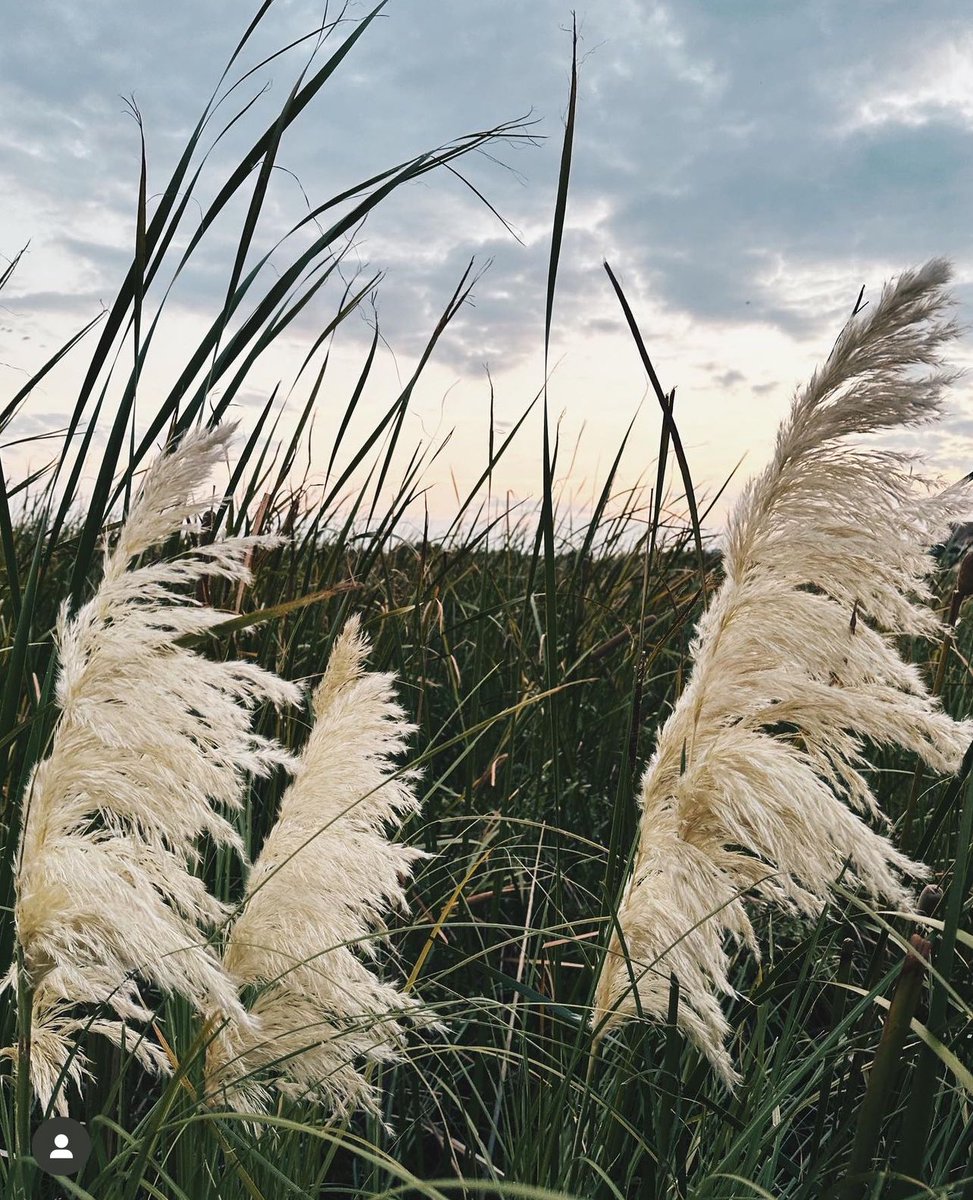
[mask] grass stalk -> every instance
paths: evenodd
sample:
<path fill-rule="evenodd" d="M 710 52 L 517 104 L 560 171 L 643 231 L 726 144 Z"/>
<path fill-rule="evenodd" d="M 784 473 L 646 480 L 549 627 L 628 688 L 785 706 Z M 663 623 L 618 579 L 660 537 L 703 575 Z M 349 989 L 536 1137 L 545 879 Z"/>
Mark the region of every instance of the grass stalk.
<path fill-rule="evenodd" d="M 839 1200 L 853 1200 L 862 1195 L 867 1172 L 877 1153 L 885 1118 L 894 1096 L 896 1077 L 902 1067 L 902 1053 L 923 987 L 932 947 L 930 940 L 919 934 L 912 934 L 911 941 L 912 948 L 905 956 L 885 1020 L 881 1037 L 869 1074 L 865 1095 L 858 1113 L 857 1124 L 845 1181 L 838 1193 Z M 942 895 L 938 888 L 926 887 L 918 910 L 930 916 Z M 905 1125 L 905 1136 L 911 1136 L 910 1129 Z"/>
<path fill-rule="evenodd" d="M 22 949 L 18 944 L 16 955 L 16 986 L 18 1033 L 17 1040 L 17 1056 L 15 1070 L 15 1108 L 14 1117 L 17 1161 L 14 1173 L 14 1196 L 26 1198 L 32 1192 L 29 1183 L 33 1169 L 27 1163 L 32 1154 L 31 1139 L 31 1120 L 33 1096 L 30 1073 L 32 1042 L 33 989 L 27 971 Z"/>
<path fill-rule="evenodd" d="M 918 1063 L 912 1082 L 903 1120 L 903 1135 L 895 1163 L 897 1173 L 908 1178 L 922 1178 L 929 1137 L 935 1114 L 942 1069 L 940 1058 L 933 1049 L 924 1044 L 920 1049 Z M 970 880 L 970 864 L 973 851 L 973 783 L 967 781 L 952 858 L 953 870 L 946 896 L 944 924 L 937 952 L 937 971 L 946 982 L 953 983 L 957 939 Z M 944 1039 L 949 1000 L 946 989 L 938 979 L 933 979 L 927 1023 L 931 1033 L 940 1040 Z"/>

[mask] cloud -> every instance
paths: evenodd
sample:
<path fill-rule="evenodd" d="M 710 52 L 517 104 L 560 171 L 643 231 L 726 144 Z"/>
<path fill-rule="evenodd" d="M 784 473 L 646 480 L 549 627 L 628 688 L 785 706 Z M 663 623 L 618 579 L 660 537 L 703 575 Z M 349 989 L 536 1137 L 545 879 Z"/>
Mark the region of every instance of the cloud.
<path fill-rule="evenodd" d="M 896 55 L 890 83 L 888 74 L 868 86 L 844 125 L 848 132 L 891 124 L 909 127 L 922 127 L 932 123 L 947 122 L 973 127 L 973 36 L 968 27 L 954 24 L 953 30 L 941 29 L 939 38 L 933 43 L 905 46 Z"/>
<path fill-rule="evenodd" d="M 888 123 L 838 131 L 835 122 L 852 101 L 852 73 L 867 38 L 872 61 L 899 60 L 927 24 L 920 14 L 878 20 L 828 4 L 782 14 L 758 2 L 728 11 L 702 3 L 676 6 L 620 0 L 581 14 L 582 84 L 570 214 L 582 214 L 564 250 L 593 268 L 608 253 L 671 307 L 707 319 L 768 319 L 802 335 L 821 317 L 800 303 L 783 303 L 769 278 L 780 258 L 811 270 L 823 255 L 856 268 L 877 258 L 912 260 L 934 250 L 969 253 L 960 217 L 969 194 L 969 135 L 960 127 L 917 130 Z M 511 174 L 482 159 L 459 165 L 526 237 L 521 249 L 458 181 L 442 178 L 411 186 L 370 221 L 363 240 L 370 263 L 387 268 L 406 296 L 384 295 L 391 325 L 414 318 L 416 295 L 430 319 L 464 256 L 475 250 L 494 261 L 479 302 L 511 296 L 526 314 L 542 289 L 568 64 L 567 11 L 553 0 L 522 7 L 507 0 L 463 13 L 440 0 L 419 7 L 389 6 L 322 94 L 320 109 L 285 139 L 280 158 L 313 199 L 460 133 L 533 108 L 550 140 L 539 149 L 504 152 L 520 174 Z M 133 91 L 145 115 L 154 185 L 161 182 L 231 42 L 232 4 L 217 0 L 202 23 L 186 0 L 158 11 L 138 8 L 125 14 L 103 0 L 80 9 L 50 0 L 12 22 L 14 68 L 3 82 L 18 113 L 14 145 L 0 146 L 0 168 L 17 166 L 18 186 L 49 199 L 71 177 L 101 229 L 130 233 L 137 162 L 137 133 L 117 95 Z M 296 2 L 273 10 L 263 44 L 312 26 L 317 6 Z M 77 247 L 90 265 L 117 278 L 130 236 Z M 252 83 L 269 82 L 276 104 L 300 53 L 296 51 Z M 297 217 L 302 206 L 294 180 L 279 180 L 279 216 Z M 567 300 L 564 319 L 599 320 L 586 304 Z M 75 44 L 40 36 L 45 11 Z M 941 203 L 930 206 L 927 182 L 935 172 Z M 507 340 L 520 325 L 533 338 L 532 321 L 520 319 L 502 332 Z M 514 360 L 530 348 L 526 335 L 510 352 Z M 37 70 L 40 53 L 49 55 L 49 70 Z"/>
<path fill-rule="evenodd" d="M 872 295 L 887 276 L 934 254 L 948 253 L 959 263 L 960 301 L 973 311 L 973 91 L 973 17 L 962 0 L 942 0 L 935 10 L 903 3 L 850 6 L 829 0 L 811 5 L 607 0 L 578 9 L 582 53 L 577 138 L 555 307 L 556 352 L 581 356 L 625 329 L 601 262 L 610 261 L 655 348 L 666 337 L 699 357 L 675 366 L 720 390 L 784 399 L 809 357 L 826 353 L 863 283 Z M 455 167 L 515 227 L 516 241 L 463 180 L 444 171 L 393 194 L 365 223 L 341 273 L 384 271 L 376 304 L 383 333 L 406 369 L 420 353 L 471 258 L 487 269 L 437 348 L 437 362 L 467 384 L 536 363 L 542 344 L 551 226 L 568 84 L 570 6 L 560 0 L 459 5 L 451 0 L 391 1 L 284 140 L 250 263 L 319 201 L 457 135 L 530 112 L 545 140 L 472 155 Z M 11 257 L 29 237 L 32 246 L 5 295 L 0 362 L 17 363 L 21 336 L 54 345 L 109 302 L 132 257 L 139 160 L 139 132 L 121 97 L 133 93 L 145 121 L 151 211 L 243 26 L 235 0 L 208 0 L 204 13 L 188 0 L 157 6 L 39 0 L 7 14 L 0 104 L 15 116 L 0 129 L 0 174 L 5 216 L 0 251 Z M 306 42 L 260 70 L 222 107 L 203 140 L 208 147 L 239 106 L 254 100 L 253 109 L 218 143 L 187 214 L 183 246 L 221 178 L 274 116 L 311 49 Z M 222 303 L 250 183 L 202 243 L 172 293 L 171 308 L 197 340 Z M 313 27 L 322 7 L 308 0 L 275 3 L 238 66 L 242 70 Z M 291 331 L 312 338 L 332 313 L 344 285 L 337 275 Z M 266 287 L 316 232 L 310 225 L 272 255 L 259 283 Z M 371 7 L 354 2 L 322 53 L 328 55 Z M 356 317 L 341 336 L 364 344 L 371 331 Z M 762 331 L 774 347 L 774 361 L 762 364 L 755 343 Z"/>
<path fill-rule="evenodd" d="M 741 371 L 735 369 L 731 369 L 714 375 L 714 382 L 722 387 L 727 388 L 744 381 L 745 377 Z"/>

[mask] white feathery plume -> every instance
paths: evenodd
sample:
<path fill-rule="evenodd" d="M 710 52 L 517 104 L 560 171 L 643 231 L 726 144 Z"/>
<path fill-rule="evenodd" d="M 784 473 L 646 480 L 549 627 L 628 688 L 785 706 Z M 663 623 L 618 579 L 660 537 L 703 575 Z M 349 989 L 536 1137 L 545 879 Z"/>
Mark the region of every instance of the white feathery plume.
<path fill-rule="evenodd" d="M 665 724 L 641 783 L 641 821 L 634 866 L 617 913 L 622 938 L 613 938 L 596 990 L 594 1022 L 603 1031 L 639 1014 L 665 1020 L 672 974 L 680 984 L 678 1023 L 731 1086 L 737 1078 L 725 1044 L 730 1030 L 717 996 L 732 993 L 724 944 L 727 935 L 760 952 L 742 899 L 748 894 L 808 915 L 817 912 L 847 862 L 846 881 L 879 902 L 911 907 L 911 893 L 902 878 L 926 873 L 861 818 L 883 819 L 862 772 L 864 743 L 898 745 L 918 755 L 936 772 L 955 773 L 973 736 L 973 721 L 956 722 L 943 713 L 915 667 L 902 661 L 893 641 L 896 636 L 933 636 L 943 628 L 930 606 L 927 550 L 969 506 L 969 491 L 959 484 L 937 495 L 911 471 L 915 456 L 849 443 L 851 435 L 919 426 L 941 415 L 948 376 L 942 369 L 941 349 L 958 331 L 947 318 L 949 265 L 936 259 L 886 285 L 878 303 L 852 319 L 841 333 L 827 362 L 796 397 L 768 467 L 750 482 L 730 517 L 722 585 L 697 627 L 691 647 L 693 674 Z"/>
<path fill-rule="evenodd" d="M 393 763 L 413 730 L 393 696 L 394 676 L 363 670 L 368 644 L 353 616 L 335 642 L 325 673 L 313 697 L 314 723 L 295 776 L 281 802 L 279 816 L 252 868 L 242 911 L 231 929 L 223 961 L 238 985 L 259 988 L 250 1010 L 256 1025 L 241 1025 L 228 1010 L 213 1018 L 219 1024 L 208 1051 L 207 1090 L 211 1103 L 225 1103 L 244 1113 L 264 1110 L 272 1087 L 293 1098 L 313 1097 L 338 1114 L 361 1106 L 377 1113 L 375 1093 L 362 1065 L 397 1059 L 405 1033 L 399 1018 L 417 1004 L 392 984 L 380 980 L 369 965 L 383 914 L 392 907 L 406 908 L 404 888 L 422 851 L 390 842 L 387 833 L 420 807 L 412 786 L 416 771 L 394 771 Z"/>
<path fill-rule="evenodd" d="M 200 835 L 244 853 L 239 837 L 223 813 L 240 809 L 248 777 L 294 763 L 278 744 L 251 731 L 251 711 L 258 703 L 294 704 L 300 690 L 248 662 L 212 662 L 178 642 L 219 624 L 226 616 L 185 596 L 185 586 L 209 575 L 242 582 L 250 578 L 244 560 L 258 538 L 231 538 L 189 550 L 171 561 L 135 562 L 209 505 L 189 498 L 223 455 L 233 426 L 192 433 L 150 467 L 113 548 L 106 548 L 102 579 L 93 596 L 73 616 L 63 607 L 55 631 L 60 666 L 55 696 L 60 711 L 46 758 L 35 767 L 26 791 L 16 879 L 16 932 L 33 995 L 31 1074 L 35 1094 L 46 1106 L 61 1072 L 79 1084 L 87 1062 L 74 1048 L 75 1036 L 89 1028 L 135 1050 L 146 1066 L 165 1069 L 164 1054 L 121 1023 L 151 1018 L 138 990 L 139 977 L 166 993 L 179 993 L 204 1011 L 218 1005 L 245 1020 L 235 989 L 205 933 L 229 914 L 189 869 L 200 860 Z M 112 1008 L 120 1021 L 104 1020 L 83 1008 L 100 1005 Z M 55 1102 L 59 1112 L 67 1111 L 63 1087 Z M 16 966 L 4 983 L 16 984 Z"/>

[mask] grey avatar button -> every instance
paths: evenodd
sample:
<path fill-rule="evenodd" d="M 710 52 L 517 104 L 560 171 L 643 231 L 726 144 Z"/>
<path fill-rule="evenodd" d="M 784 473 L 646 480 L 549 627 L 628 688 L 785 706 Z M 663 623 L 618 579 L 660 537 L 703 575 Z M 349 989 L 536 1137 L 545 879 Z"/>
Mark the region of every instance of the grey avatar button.
<path fill-rule="evenodd" d="M 32 1139 L 33 1156 L 42 1170 L 53 1175 L 73 1175 L 82 1169 L 90 1153 L 91 1139 L 84 1125 L 70 1118 L 55 1117 L 45 1121 L 36 1129 Z"/>

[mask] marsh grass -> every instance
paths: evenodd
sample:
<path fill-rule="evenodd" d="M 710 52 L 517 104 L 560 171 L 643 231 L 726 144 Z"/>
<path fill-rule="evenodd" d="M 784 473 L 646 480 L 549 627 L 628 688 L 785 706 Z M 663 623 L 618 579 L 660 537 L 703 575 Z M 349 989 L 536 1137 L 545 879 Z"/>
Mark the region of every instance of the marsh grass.
<path fill-rule="evenodd" d="M 663 388 L 616 276 L 610 277 L 663 415 L 655 487 L 619 496 L 615 460 L 587 520 L 579 523 L 557 505 L 558 443 L 545 414 L 540 515 L 475 522 L 510 440 L 490 435 L 487 467 L 445 536 L 398 537 L 400 518 L 421 487 L 422 456 L 403 455 L 402 426 L 417 379 L 472 285 L 471 273 L 460 281 L 410 378 L 371 432 L 352 448 L 348 429 L 373 365 L 378 331 L 344 415 L 323 496 L 293 490 L 289 472 L 320 389 L 310 386 L 292 440 L 277 440 L 273 396 L 231 460 L 227 490 L 203 535 L 288 532 L 287 542 L 256 557 L 253 586 L 209 580 L 206 601 L 230 614 L 198 647 L 209 656 L 251 660 L 289 680 L 316 679 L 349 615 L 360 613 L 376 669 L 397 673 L 401 703 L 416 727 L 411 764 L 422 769 L 421 813 L 406 824 L 403 839 L 427 852 L 407 892 L 412 916 L 394 923 L 384 969 L 443 1024 L 414 1032 L 408 1059 L 372 1070 L 380 1112 L 335 1120 L 313 1102 L 284 1098 L 262 1117 L 205 1104 L 205 1057 L 214 1034 L 184 1000 L 144 991 L 174 1068 L 170 1079 L 147 1077 L 131 1052 L 85 1037 L 95 1077 L 69 1108 L 91 1128 L 95 1150 L 84 1172 L 62 1190 L 103 1200 L 287 1197 L 546 1197 L 818 1200 L 846 1182 L 855 1130 L 887 1003 L 915 927 L 842 887 L 814 922 L 754 909 L 763 962 L 735 956 L 728 965 L 739 995 L 727 1004 L 731 1052 L 742 1081 L 732 1095 L 678 1031 L 679 986 L 670 987 L 666 1022 L 629 1024 L 592 1049 L 587 1019 L 638 817 L 634 787 L 657 725 L 679 696 L 688 668 L 689 633 L 721 570 L 700 529 L 705 516 L 679 436 L 674 393 Z M 0 690 L 1 961 L 12 960 L 12 860 L 25 781 L 54 728 L 52 627 L 61 598 L 85 599 L 96 576 L 99 541 L 130 501 L 152 447 L 168 435 L 223 419 L 255 358 L 289 327 L 325 278 L 334 283 L 342 240 L 394 189 L 477 148 L 530 135 L 522 124 L 488 130 L 402 164 L 314 208 L 321 228 L 275 275 L 259 271 L 255 236 L 280 142 L 384 5 L 361 23 L 331 28 L 291 95 L 235 169 L 214 182 L 202 222 L 185 225 L 206 149 L 219 130 L 212 101 L 151 213 L 139 186 L 133 263 L 109 311 L 49 361 L 2 409 L 5 428 L 67 353 L 86 356 L 87 370 L 51 471 L 1 486 Z M 860 1193 L 883 1196 L 891 1172 L 908 1167 L 896 1195 L 973 1197 L 969 1111 L 970 937 L 965 928 L 972 808 L 959 780 L 920 779 L 903 850 L 932 864 L 946 891 L 936 952 Z M 140 379 L 166 308 L 157 282 L 183 270 L 214 221 L 250 188 L 224 305 L 154 411 L 137 406 Z M 4 1195 L 61 1195 L 29 1158 L 29 1131 L 42 1114 L 8 1074 L 0 1095 Z M 876 749 L 868 779 L 894 821 L 908 808 L 916 774 L 911 757 Z M 236 828 L 252 859 L 274 822 L 285 779 L 253 780 Z M 972 639 L 962 615 L 941 678 L 945 708 L 956 716 L 970 710 Z M 556 323 L 556 278 L 569 186 L 576 89 L 573 79 L 553 226 L 545 329 Z M 210 845 L 199 870 L 218 900 L 237 904 L 245 882 L 235 857 Z M 331 341 L 373 286 L 370 279 L 342 294 L 305 367 L 315 379 Z M 256 729 L 296 749 L 306 740 L 307 713 L 261 711 Z M 673 461 L 689 522 L 671 529 L 662 490 Z M 16 996 L 0 999 L 0 1045 L 18 1041 Z M 928 672 L 932 648 L 916 641 L 906 651 Z M 929 1133 L 917 1142 L 911 1104 Z M 265 3 L 233 61 L 256 35 Z"/>

